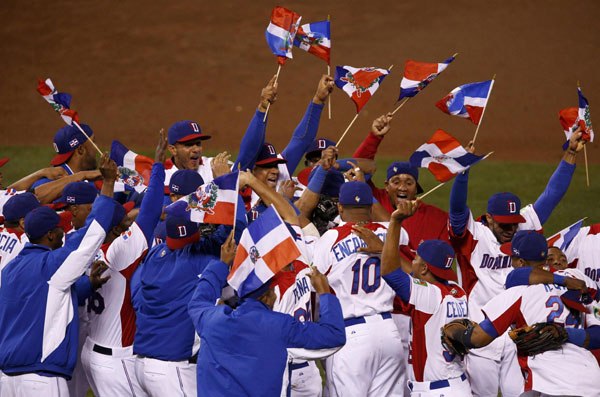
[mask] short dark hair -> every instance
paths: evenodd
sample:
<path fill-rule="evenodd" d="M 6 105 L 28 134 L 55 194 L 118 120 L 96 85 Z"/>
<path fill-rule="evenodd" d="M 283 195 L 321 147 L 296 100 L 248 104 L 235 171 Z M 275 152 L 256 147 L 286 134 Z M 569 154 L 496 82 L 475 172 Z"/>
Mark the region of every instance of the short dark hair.
<path fill-rule="evenodd" d="M 4 225 L 6 228 L 10 228 L 14 229 L 20 226 L 20 219 L 16 219 L 18 220 L 9 220 L 11 221 L 5 220 Z"/>

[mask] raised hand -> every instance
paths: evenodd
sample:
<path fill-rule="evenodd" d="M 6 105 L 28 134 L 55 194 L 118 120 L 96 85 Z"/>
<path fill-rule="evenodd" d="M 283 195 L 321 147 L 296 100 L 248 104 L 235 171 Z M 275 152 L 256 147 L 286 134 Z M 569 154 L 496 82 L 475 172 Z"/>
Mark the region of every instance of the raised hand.
<path fill-rule="evenodd" d="M 108 152 L 104 152 L 100 159 L 100 164 L 99 169 L 105 182 L 110 181 L 116 181 L 118 174 L 118 169 L 116 164 L 109 156 Z"/>
<path fill-rule="evenodd" d="M 261 99 L 258 108 L 259 112 L 266 112 L 269 103 L 272 104 L 276 101 L 277 97 L 277 93 L 278 83 L 275 82 L 276 78 L 275 74 L 270 80 L 268 84 L 262 89 L 261 94 Z"/>
<path fill-rule="evenodd" d="M 323 169 L 328 170 L 336 165 L 336 159 L 338 152 L 338 148 L 334 146 L 330 146 L 321 152 L 321 159 L 319 160 L 319 164 Z"/>
<path fill-rule="evenodd" d="M 353 167 L 344 173 L 344 177 L 349 181 L 358 181 L 365 182 L 365 178 L 364 173 L 357 165 L 357 164 L 351 161 L 347 162 Z"/>
<path fill-rule="evenodd" d="M 231 265 L 235 257 L 237 246 L 234 239 L 234 231 L 232 230 L 224 244 L 221 247 L 221 253 L 220 257 L 222 262 L 226 263 L 229 265 Z"/>
<path fill-rule="evenodd" d="M 89 277 L 92 286 L 94 290 L 99 288 L 109 280 L 111 276 L 102 277 L 102 275 L 108 268 L 107 264 L 103 261 L 94 261 L 92 265 L 91 271 Z"/>
<path fill-rule="evenodd" d="M 324 74 L 321 78 L 318 85 L 317 90 L 313 98 L 313 102 L 317 104 L 324 104 L 330 94 L 333 90 L 335 85 L 334 80 L 330 75 Z"/>
<path fill-rule="evenodd" d="M 167 133 L 166 135 L 164 132 L 164 128 L 161 128 L 159 132 L 159 140 L 157 146 L 155 150 L 155 162 L 162 163 L 164 164 L 166 157 L 166 153 L 168 145 Z"/>
<path fill-rule="evenodd" d="M 389 131 L 391 127 L 391 122 L 393 118 L 393 114 L 389 111 L 387 114 L 379 117 L 373 121 L 371 130 L 374 135 L 379 136 L 385 136 Z"/>
<path fill-rule="evenodd" d="M 294 197 L 294 193 L 301 188 L 297 187 L 297 183 L 291 180 L 286 180 L 281 182 L 278 188 L 278 193 L 282 196 L 287 198 L 290 200 Z"/>
<path fill-rule="evenodd" d="M 231 172 L 231 167 L 229 163 L 229 160 L 231 156 L 227 151 L 217 154 L 213 159 L 211 163 L 211 167 L 214 178 L 224 175 Z"/>
<path fill-rule="evenodd" d="M 356 252 L 364 252 L 373 253 L 377 254 L 382 252 L 383 247 L 384 243 L 374 232 L 367 228 L 359 225 L 354 225 L 352 228 L 353 233 L 363 240 L 367 245 L 366 247 L 359 247 Z"/>
<path fill-rule="evenodd" d="M 311 266 L 312 273 L 307 273 L 307 275 L 310 279 L 315 291 L 319 294 L 329 293 L 330 291 L 329 285 L 326 276 L 319 272 L 318 268 Z"/>
<path fill-rule="evenodd" d="M 396 210 L 392 213 L 391 217 L 391 221 L 394 222 L 401 223 L 405 219 L 413 215 L 416 211 L 419 205 L 420 201 L 418 200 L 404 200 L 397 204 Z"/>

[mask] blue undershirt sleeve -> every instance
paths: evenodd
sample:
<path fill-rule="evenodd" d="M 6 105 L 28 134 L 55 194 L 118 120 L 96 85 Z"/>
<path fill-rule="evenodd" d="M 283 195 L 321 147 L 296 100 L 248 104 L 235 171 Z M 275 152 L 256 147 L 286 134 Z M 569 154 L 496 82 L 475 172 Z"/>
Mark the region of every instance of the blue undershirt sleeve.
<path fill-rule="evenodd" d="M 264 113 L 256 110 L 253 118 L 252 119 L 240 144 L 240 148 L 238 156 L 231 170 L 237 170 L 239 165 L 241 170 L 251 169 L 254 165 L 262 147 L 264 145 L 265 137 L 266 123 L 263 121 Z"/>
<path fill-rule="evenodd" d="M 405 302 L 409 302 L 410 296 L 410 278 L 400 267 L 394 271 L 384 276 L 383 277 L 387 284 L 393 289 L 397 296 Z"/>
<path fill-rule="evenodd" d="M 90 279 L 87 275 L 83 275 L 76 281 L 74 285 L 76 292 L 78 300 L 78 306 L 84 306 L 85 301 L 88 297 L 92 295 L 93 291 L 93 287 L 92 287 Z"/>
<path fill-rule="evenodd" d="M 213 260 L 205 268 L 198 282 L 193 295 L 188 305 L 188 312 L 195 326 L 196 330 L 200 333 L 202 326 L 201 316 L 208 309 L 214 308 L 217 300 L 221 295 L 221 290 L 226 284 L 226 279 L 229 272 L 228 265 L 220 260 Z"/>
<path fill-rule="evenodd" d="M 479 323 L 479 326 L 489 335 L 494 338 L 498 338 L 498 333 L 492 323 L 487 317 L 486 319 Z"/>
<path fill-rule="evenodd" d="M 566 192 L 570 184 L 576 165 L 567 163 L 562 159 L 554 173 L 550 178 L 544 191 L 537 199 L 533 206 L 540 220 L 541 224 L 545 223 Z"/>
<path fill-rule="evenodd" d="M 469 169 L 463 173 L 458 174 L 455 178 L 450 195 L 449 212 L 449 217 L 452 230 L 455 236 L 460 236 L 464 233 L 469 217 L 469 208 L 467 205 L 468 183 Z"/>
<path fill-rule="evenodd" d="M 164 165 L 161 163 L 154 163 L 148 187 L 141 204 L 139 213 L 135 221 L 145 235 L 149 247 L 152 245 L 152 239 L 154 230 L 160 219 L 162 211 L 162 200 L 164 196 L 164 182 L 165 176 Z"/>
<path fill-rule="evenodd" d="M 505 289 L 508 289 L 512 287 L 523 285 L 529 285 L 529 278 L 531 273 L 533 269 L 532 267 L 520 267 L 512 270 L 508 275 L 506 279 L 505 285 Z"/>
<path fill-rule="evenodd" d="M 286 165 L 291 176 L 310 145 L 315 139 L 318 129 L 322 110 L 324 105 L 315 104 L 315 103 L 311 101 L 304 116 L 296 128 L 290 141 L 281 154 L 287 161 Z"/>

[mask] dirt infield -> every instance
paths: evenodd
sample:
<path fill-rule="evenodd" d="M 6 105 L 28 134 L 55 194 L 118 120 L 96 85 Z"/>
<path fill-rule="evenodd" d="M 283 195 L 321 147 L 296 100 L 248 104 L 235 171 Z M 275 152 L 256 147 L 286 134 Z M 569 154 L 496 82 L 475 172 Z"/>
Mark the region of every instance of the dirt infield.
<path fill-rule="evenodd" d="M 122 1 L 3 1 L 0 5 L 1 56 L 4 64 L 0 81 L 1 145 L 49 144 L 54 132 L 64 124 L 35 91 L 38 77 L 51 77 L 58 89 L 73 94 L 72 107 L 78 111 L 82 122 L 91 124 L 101 146 L 107 148 L 113 138 L 133 147 L 153 147 L 155 131 L 182 119 L 194 119 L 213 139 L 207 143 L 211 148 L 236 149 L 259 100 L 260 89 L 276 71 L 276 60 L 265 43 L 264 33 L 272 7 L 281 4 L 303 15 L 303 23 L 332 18 L 332 65 L 395 67 L 365 109 L 341 146 L 341 152 L 350 153 L 369 130 L 372 118 L 393 108 L 406 59 L 438 62 L 459 51 L 458 58 L 429 88 L 407 103 L 394 120 L 396 142 L 387 141 L 380 153 L 404 158 L 441 127 L 466 144 L 476 129 L 470 122 L 444 115 L 433 104 L 457 85 L 490 79 L 495 72 L 497 80 L 478 138 L 478 153 L 495 150 L 494 160 L 537 161 L 557 161 L 563 139 L 557 113 L 560 108 L 577 105 L 576 83 L 579 79 L 600 124 L 600 74 L 596 71 L 600 60 L 600 1 L 505 1 L 501 2 L 447 1 L 266 1 Z M 266 138 L 281 150 L 312 97 L 320 75 L 327 70 L 324 61 L 295 48 L 294 57 L 281 71 L 279 101 L 272 107 Z M 354 115 L 354 104 L 337 88 L 332 98 L 333 119 L 329 121 L 324 111 L 319 135 L 336 140 Z M 597 143 L 587 150 L 591 162 L 600 163 Z"/>

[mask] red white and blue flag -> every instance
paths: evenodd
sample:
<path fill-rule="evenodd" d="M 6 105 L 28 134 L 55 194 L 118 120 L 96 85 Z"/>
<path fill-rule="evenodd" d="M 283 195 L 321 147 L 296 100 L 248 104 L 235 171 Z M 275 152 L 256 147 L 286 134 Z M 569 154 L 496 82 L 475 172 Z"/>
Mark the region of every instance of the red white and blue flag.
<path fill-rule="evenodd" d="M 337 66 L 335 74 L 335 84 L 349 96 L 355 104 L 357 109 L 358 114 L 378 88 L 382 81 L 390 72 L 389 70 L 370 67 L 356 68 L 349 66 Z"/>
<path fill-rule="evenodd" d="M 569 246 L 573 240 L 579 232 L 585 219 L 588 218 L 583 218 L 552 236 L 547 239 L 548 243 L 548 247 L 552 247 L 552 246 L 560 248 L 564 252 Z"/>
<path fill-rule="evenodd" d="M 228 225 L 233 225 L 238 195 L 238 182 L 239 172 L 233 172 L 214 179 L 210 182 L 199 187 L 195 192 L 183 197 L 165 208 L 165 213 L 199 223 L 208 223 Z"/>
<path fill-rule="evenodd" d="M 414 97 L 421 91 L 447 67 L 456 58 L 452 57 L 441 63 L 426 63 L 409 60 L 406 61 L 403 78 L 401 82 L 400 90 L 400 94 L 398 101 L 406 97 Z"/>
<path fill-rule="evenodd" d="M 323 21 L 302 25 L 298 30 L 293 44 L 301 49 L 310 53 L 322 59 L 330 65 L 330 51 L 331 47 L 330 34 L 330 21 Z"/>
<path fill-rule="evenodd" d="M 295 37 L 302 17 L 296 13 L 281 6 L 276 6 L 272 12 L 270 22 L 266 31 L 266 40 L 271 50 L 278 58 L 278 63 L 283 66 L 287 58 L 293 58 L 292 53 L 292 49 Z"/>
<path fill-rule="evenodd" d="M 581 127 L 582 137 L 589 142 L 593 142 L 594 134 L 592 127 L 591 118 L 587 99 L 583 95 L 580 88 L 578 87 L 579 108 L 568 108 L 564 109 L 559 112 L 559 118 L 565 134 L 566 136 L 566 141 L 563 147 L 565 151 L 568 147 L 569 141 L 574 131 L 579 127 Z"/>
<path fill-rule="evenodd" d="M 450 92 L 447 96 L 437 102 L 436 105 L 439 109 L 448 114 L 457 116 L 471 120 L 474 124 L 478 125 L 489 97 L 493 85 L 494 79 L 489 81 L 467 84 L 456 88 Z"/>
<path fill-rule="evenodd" d="M 279 271 L 301 255 L 301 252 L 295 242 L 294 237 L 273 206 L 271 206 L 245 229 L 240 239 L 232 269 L 228 277 L 228 284 L 239 292 L 237 294 L 241 297 L 257 289 L 267 282 Z"/>
<path fill-rule="evenodd" d="M 62 118 L 67 125 L 72 125 L 73 121 L 79 123 L 78 115 L 76 111 L 70 109 L 71 95 L 66 93 L 59 93 L 54 86 L 50 78 L 45 80 L 39 79 L 37 90 L 43 97 Z"/>
<path fill-rule="evenodd" d="M 451 179 L 459 173 L 463 172 L 481 160 L 486 156 L 477 156 L 466 151 L 455 138 L 443 130 L 439 129 L 434 134 L 431 139 L 417 149 L 411 156 L 409 160 L 411 165 L 415 167 L 428 168 L 437 180 L 441 182 L 445 182 Z"/>
<path fill-rule="evenodd" d="M 117 165 L 119 173 L 117 181 L 115 183 L 115 192 L 128 191 L 134 190 L 141 192 L 145 191 L 148 185 L 154 161 L 150 158 L 146 156 L 140 155 L 130 150 L 118 141 L 113 139 L 111 146 L 110 157 Z"/>

